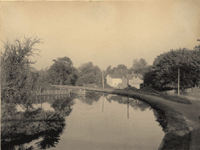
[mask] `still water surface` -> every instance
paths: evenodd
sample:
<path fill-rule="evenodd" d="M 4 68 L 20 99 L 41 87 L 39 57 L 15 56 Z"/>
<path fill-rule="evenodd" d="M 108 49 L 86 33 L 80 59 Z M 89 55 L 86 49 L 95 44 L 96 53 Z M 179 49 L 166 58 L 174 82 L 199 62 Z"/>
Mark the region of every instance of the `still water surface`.
<path fill-rule="evenodd" d="M 99 96 L 89 97 L 74 97 L 72 101 L 73 101 L 72 110 L 69 115 L 65 117 L 65 121 L 66 125 L 61 133 L 58 138 L 58 142 L 56 142 L 55 147 L 49 146 L 48 149 L 53 150 L 62 150 L 66 149 L 71 150 L 101 150 L 131 150 L 157 150 L 165 134 L 157 121 L 155 116 L 156 112 L 148 105 L 140 101 L 125 97 L 114 95 L 108 95 L 104 96 L 98 93 Z M 39 137 L 41 138 L 36 139 L 29 143 L 25 143 L 26 147 L 30 147 L 31 145 L 35 149 L 40 149 L 36 143 L 42 141 L 44 137 Z M 48 101 L 47 101 L 42 104 L 43 109 L 48 110 L 55 110 Z M 41 104 L 34 104 L 34 107 L 41 107 Z"/>

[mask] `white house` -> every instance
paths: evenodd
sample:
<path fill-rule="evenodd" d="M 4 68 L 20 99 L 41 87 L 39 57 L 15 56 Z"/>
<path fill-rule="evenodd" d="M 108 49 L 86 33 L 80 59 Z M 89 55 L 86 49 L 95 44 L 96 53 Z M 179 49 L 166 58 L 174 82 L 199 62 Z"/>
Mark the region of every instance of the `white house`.
<path fill-rule="evenodd" d="M 117 73 L 113 73 L 115 74 L 109 74 L 106 76 L 107 84 L 111 86 L 116 88 L 119 87 L 120 84 L 122 84 L 122 76 L 124 75 Z"/>
<path fill-rule="evenodd" d="M 134 87 L 138 89 L 140 89 L 141 85 L 142 83 L 143 85 L 143 82 L 142 75 L 138 74 L 125 74 L 124 76 L 123 74 L 122 81 L 122 87 L 125 88 L 129 85 L 129 86 Z"/>

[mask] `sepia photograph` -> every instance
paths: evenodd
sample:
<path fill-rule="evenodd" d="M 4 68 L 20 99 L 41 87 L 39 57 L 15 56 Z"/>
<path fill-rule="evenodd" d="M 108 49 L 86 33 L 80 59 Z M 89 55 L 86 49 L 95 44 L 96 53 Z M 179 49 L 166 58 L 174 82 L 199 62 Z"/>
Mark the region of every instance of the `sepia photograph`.
<path fill-rule="evenodd" d="M 139 150 L 200 150 L 200 0 L 111 0 L 85 0 L 81 1 L 41 0 L 37 1 L 31 0 L 0 0 L 0 49 L 1 67 L 0 71 L 1 81 L 1 149 L 6 150 Z"/>

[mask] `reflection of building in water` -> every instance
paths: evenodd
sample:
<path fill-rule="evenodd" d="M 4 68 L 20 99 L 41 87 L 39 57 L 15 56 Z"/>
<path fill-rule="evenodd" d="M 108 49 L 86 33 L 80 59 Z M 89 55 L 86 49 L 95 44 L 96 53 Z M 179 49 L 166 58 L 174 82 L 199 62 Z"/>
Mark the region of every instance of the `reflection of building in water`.
<path fill-rule="evenodd" d="M 52 108 L 50 104 L 46 102 L 45 102 L 43 103 L 42 104 L 42 109 L 46 111 L 55 111 L 54 108 Z M 41 108 L 41 104 L 33 104 L 33 108 L 37 109 L 40 108 Z"/>
<path fill-rule="evenodd" d="M 131 98 L 127 97 L 122 97 L 122 99 L 125 103 L 128 99 L 128 101 L 132 101 L 134 103 L 142 103 L 142 102 L 136 99 Z"/>
<path fill-rule="evenodd" d="M 117 96 L 113 94 L 109 94 L 105 97 L 108 99 L 109 99 L 113 96 Z"/>
<path fill-rule="evenodd" d="M 50 104 L 46 102 L 45 102 L 41 104 L 32 104 L 34 110 L 35 109 L 42 108 L 43 110 L 48 111 L 55 111 L 54 108 L 51 107 L 51 104 Z M 16 108 L 18 112 L 25 112 L 25 109 L 21 108 L 23 107 L 19 105 L 16 105 Z"/>

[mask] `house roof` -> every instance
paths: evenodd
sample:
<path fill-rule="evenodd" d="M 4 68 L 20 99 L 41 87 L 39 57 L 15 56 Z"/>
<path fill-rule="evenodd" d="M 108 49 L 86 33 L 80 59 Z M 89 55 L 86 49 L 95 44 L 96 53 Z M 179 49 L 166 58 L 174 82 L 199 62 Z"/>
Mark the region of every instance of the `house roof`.
<path fill-rule="evenodd" d="M 143 76 L 140 74 L 125 74 L 124 76 L 128 79 L 134 79 L 132 78 L 136 76 L 139 77 L 141 79 L 143 79 Z"/>
<path fill-rule="evenodd" d="M 137 74 L 138 77 L 143 80 L 143 75 L 141 74 Z"/>
<path fill-rule="evenodd" d="M 115 73 L 111 74 L 109 74 L 111 78 L 120 78 L 120 80 L 123 76 L 123 74 Z"/>
<path fill-rule="evenodd" d="M 132 74 L 125 74 L 124 76 L 128 79 L 131 79 L 135 76 Z"/>

